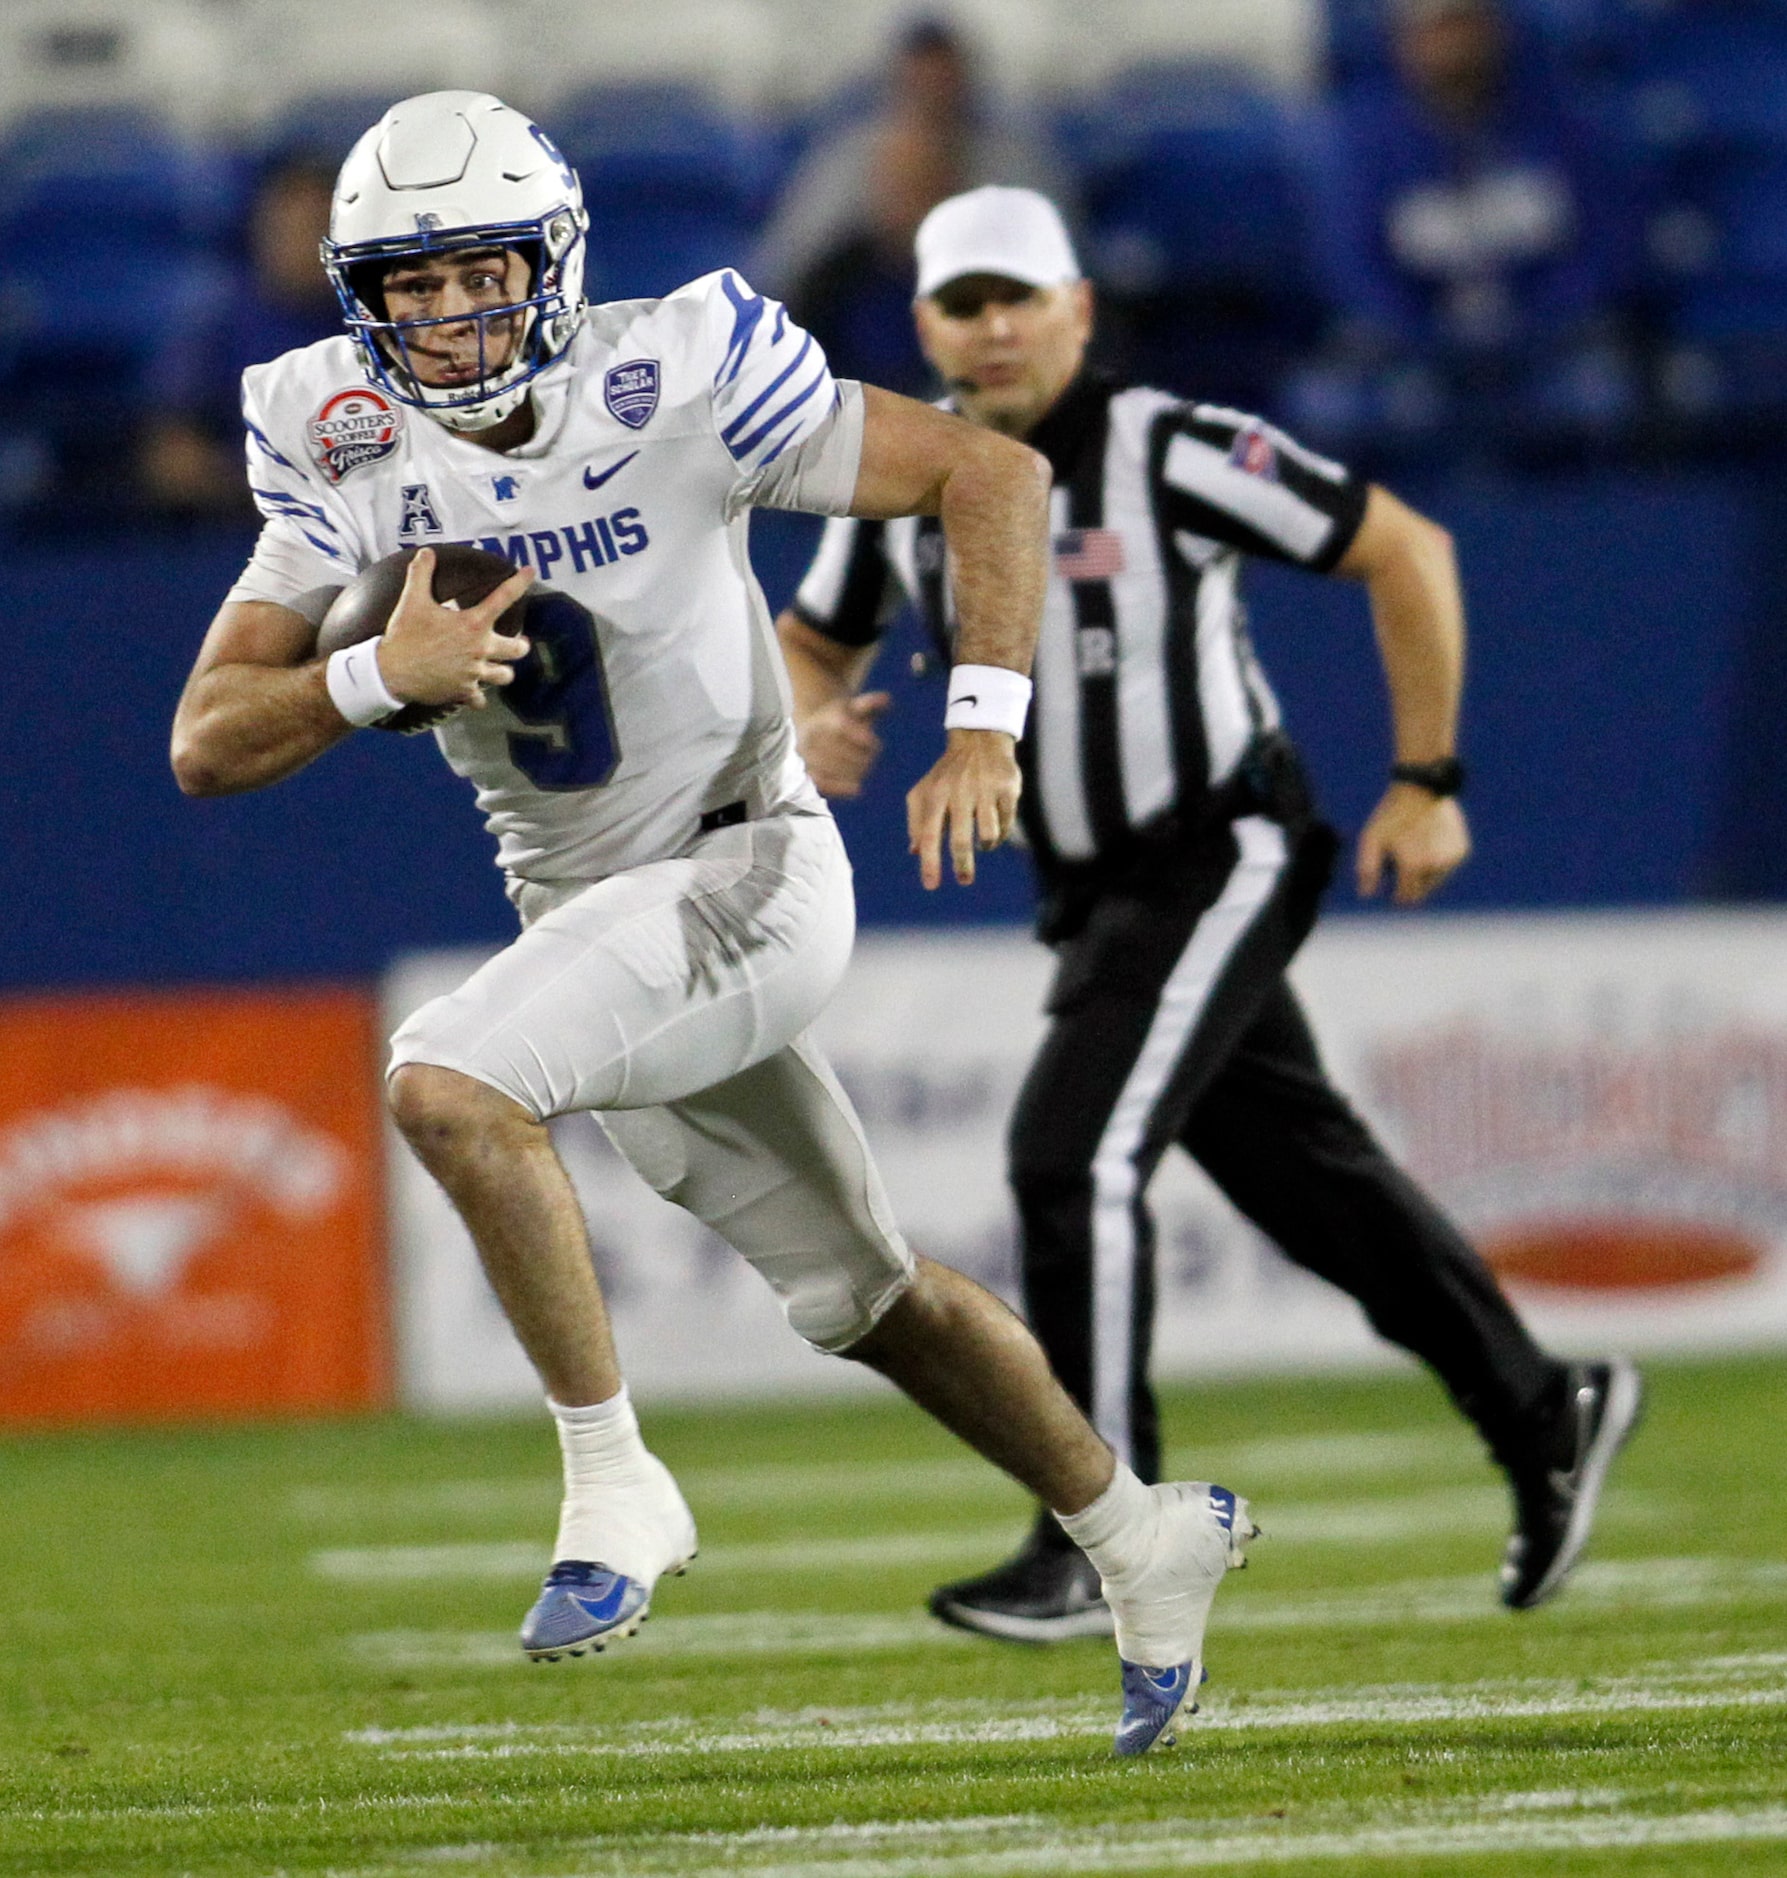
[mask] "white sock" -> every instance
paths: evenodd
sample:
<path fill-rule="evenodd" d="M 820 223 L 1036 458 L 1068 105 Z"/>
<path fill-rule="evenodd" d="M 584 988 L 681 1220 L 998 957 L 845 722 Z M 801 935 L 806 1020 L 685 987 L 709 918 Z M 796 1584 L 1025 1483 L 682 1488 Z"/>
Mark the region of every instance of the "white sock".
<path fill-rule="evenodd" d="M 623 1383 L 617 1393 L 603 1402 L 585 1406 L 566 1406 L 548 1399 L 547 1405 L 557 1424 L 568 1492 L 638 1460 L 646 1452 L 627 1386 Z"/>
<path fill-rule="evenodd" d="M 694 1524 L 670 1473 L 644 1444 L 625 1384 L 616 1395 L 597 1405 L 569 1407 L 548 1400 L 559 1433 L 565 1489 L 553 1559 L 587 1559 L 648 1583 L 694 1551 Z"/>
<path fill-rule="evenodd" d="M 1077 1514 L 1055 1516 L 1064 1530 L 1087 1554 L 1105 1581 L 1117 1580 L 1148 1557 L 1155 1527 L 1153 1499 L 1148 1489 L 1125 1463 L 1118 1461 L 1111 1483 L 1098 1498 Z"/>

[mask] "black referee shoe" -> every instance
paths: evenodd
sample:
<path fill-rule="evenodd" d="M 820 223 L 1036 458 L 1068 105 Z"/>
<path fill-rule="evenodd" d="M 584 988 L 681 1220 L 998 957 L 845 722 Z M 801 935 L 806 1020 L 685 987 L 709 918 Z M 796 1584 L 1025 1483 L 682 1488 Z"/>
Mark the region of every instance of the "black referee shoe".
<path fill-rule="evenodd" d="M 1571 1366 L 1566 1379 L 1563 1410 L 1548 1453 L 1535 1455 L 1529 1465 L 1509 1468 L 1515 1503 L 1515 1525 L 1501 1568 L 1501 1601 L 1512 1610 L 1532 1609 L 1558 1592 L 1588 1539 L 1608 1469 L 1637 1422 L 1642 1398 L 1641 1378 L 1633 1365 L 1621 1358 L 1608 1362 Z"/>
<path fill-rule="evenodd" d="M 1005 1640 L 1040 1643 L 1114 1635 L 1113 1617 L 1103 1600 L 1099 1575 L 1087 1556 L 1068 1538 L 1050 1513 L 1042 1509 L 1029 1536 L 1013 1559 L 983 1575 L 938 1587 L 927 1602 L 932 1614 L 948 1625 Z"/>

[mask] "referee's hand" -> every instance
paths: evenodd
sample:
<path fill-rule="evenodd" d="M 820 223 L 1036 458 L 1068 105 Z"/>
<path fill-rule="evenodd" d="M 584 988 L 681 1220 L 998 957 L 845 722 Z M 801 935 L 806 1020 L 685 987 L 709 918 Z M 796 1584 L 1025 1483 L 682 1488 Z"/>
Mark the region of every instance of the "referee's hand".
<path fill-rule="evenodd" d="M 1436 797 L 1416 784 L 1392 783 L 1361 833 L 1357 855 L 1357 888 L 1362 897 L 1375 897 L 1388 871 L 1394 874 L 1394 902 L 1400 905 L 1415 905 L 1429 896 L 1467 859 L 1472 846 L 1468 826 L 1456 797 Z"/>
<path fill-rule="evenodd" d="M 811 778 L 824 797 L 852 800 L 860 795 L 867 776 L 884 746 L 874 727 L 876 719 L 891 706 L 892 696 L 884 690 L 830 700 L 807 713 L 797 724 L 797 742 Z"/>
<path fill-rule="evenodd" d="M 1000 730 L 951 729 L 943 756 L 909 793 L 907 799 L 910 852 L 918 856 L 923 887 L 932 891 L 942 882 L 942 845 L 947 838 L 955 879 L 964 886 L 975 880 L 975 850 L 995 848 L 1011 836 L 1022 782 L 1015 756 L 1015 739 Z"/>

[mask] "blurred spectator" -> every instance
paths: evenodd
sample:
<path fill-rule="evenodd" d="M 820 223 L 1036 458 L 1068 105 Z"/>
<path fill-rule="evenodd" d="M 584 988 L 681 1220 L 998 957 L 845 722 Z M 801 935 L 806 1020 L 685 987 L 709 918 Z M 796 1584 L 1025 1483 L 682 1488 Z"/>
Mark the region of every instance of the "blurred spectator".
<path fill-rule="evenodd" d="M 926 18 L 911 22 L 898 37 L 878 110 L 816 141 L 796 167 L 760 241 L 750 269 L 753 283 L 787 300 L 793 313 L 824 344 L 835 371 L 908 392 L 922 392 L 930 379 L 912 332 L 912 240 L 922 216 L 944 197 L 987 182 L 1028 185 L 1065 200 L 1072 193 L 1045 140 L 993 112 L 980 89 L 970 49 L 957 29 L 945 20 Z"/>
<path fill-rule="evenodd" d="M 202 308 L 172 331 L 150 371 L 139 463 L 141 493 L 150 509 L 177 514 L 247 513 L 248 499 L 242 470 L 240 384 L 243 368 L 340 332 L 340 309 L 320 263 L 319 246 L 327 232 L 335 167 L 310 153 L 285 153 L 267 162 L 254 189 L 246 226 L 245 253 Z"/>
<path fill-rule="evenodd" d="M 1635 375 L 1618 336 L 1618 316 L 1630 281 L 1628 217 L 1586 126 L 1575 116 L 1537 42 L 1519 30 L 1500 0 L 1387 0 L 1391 69 L 1342 90 L 1318 167 L 1318 261 L 1336 320 L 1333 349 L 1323 365 L 1303 377 L 1291 399 L 1298 422 L 1355 453 L 1377 435 L 1416 444 L 1467 428 L 1470 435 L 1517 447 L 1616 441 L 1636 417 Z"/>
<path fill-rule="evenodd" d="M 933 205 L 965 187 L 958 149 L 908 117 L 894 117 L 877 126 L 857 224 L 793 283 L 787 295 L 792 315 L 817 338 L 836 372 L 913 395 L 923 394 L 930 382 L 930 373 L 914 339 L 911 311 L 915 286 L 911 259 L 916 228 Z"/>

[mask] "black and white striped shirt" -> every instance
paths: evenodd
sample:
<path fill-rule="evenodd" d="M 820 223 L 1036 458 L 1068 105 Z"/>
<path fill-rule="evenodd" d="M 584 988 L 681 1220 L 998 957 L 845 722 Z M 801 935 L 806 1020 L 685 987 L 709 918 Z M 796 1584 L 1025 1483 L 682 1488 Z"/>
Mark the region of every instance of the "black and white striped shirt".
<path fill-rule="evenodd" d="M 1278 705 L 1250 647 L 1238 588 L 1242 554 L 1256 554 L 1326 572 L 1346 552 L 1363 516 L 1369 485 L 1255 417 L 1145 388 L 1116 389 L 1084 377 L 1069 388 L 1028 441 L 1051 460 L 1053 561 L 1036 657 L 1031 724 L 1019 752 L 1025 773 L 1023 828 L 1042 865 L 1115 860 L 1159 828 L 1198 828 L 1257 740 L 1279 729 Z M 830 521 L 792 608 L 808 626 L 846 645 L 865 646 L 878 638 L 904 594 L 918 604 L 934 639 L 946 654 L 954 636 L 943 537 L 934 517 L 875 522 L 845 517 Z"/>

